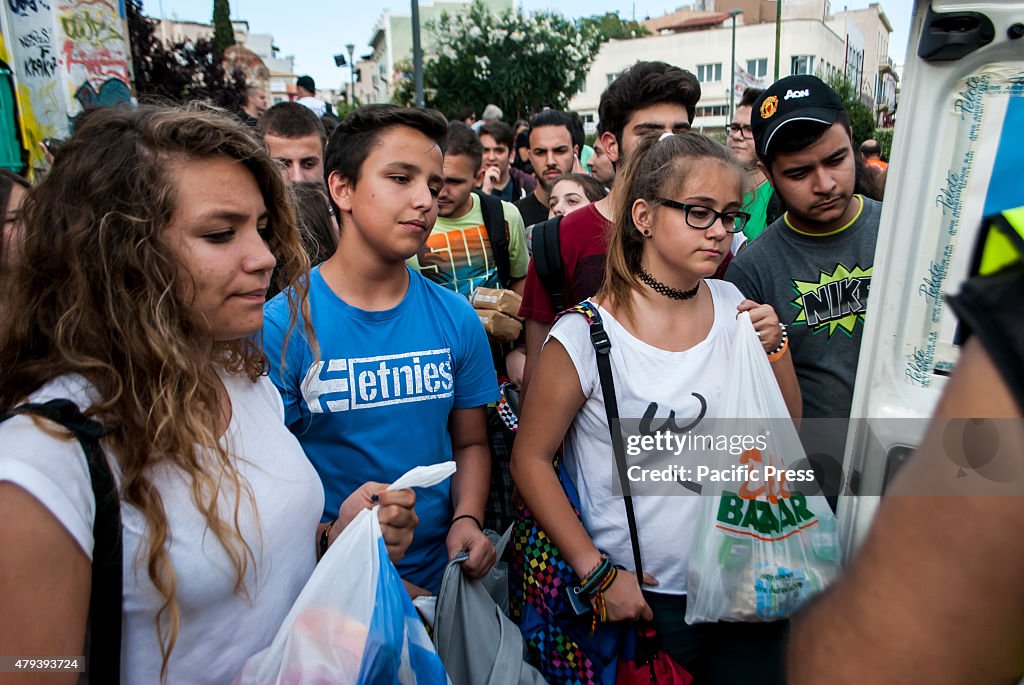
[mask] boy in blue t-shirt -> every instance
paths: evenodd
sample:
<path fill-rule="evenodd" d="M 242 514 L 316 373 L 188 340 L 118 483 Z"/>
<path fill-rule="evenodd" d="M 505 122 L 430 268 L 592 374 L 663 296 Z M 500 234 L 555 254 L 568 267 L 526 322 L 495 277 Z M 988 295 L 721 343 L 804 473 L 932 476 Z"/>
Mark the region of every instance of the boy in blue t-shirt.
<path fill-rule="evenodd" d="M 450 482 L 417 492 L 416 512 L 419 518 L 412 545 L 397 567 L 411 594 L 437 593 L 446 561 L 463 549 L 470 553 L 463 567 L 470 577 L 481 577 L 495 562 L 495 550 L 480 528 L 489 489 L 490 461 L 485 420 L 485 406 L 499 397 L 486 336 L 466 298 L 430 282 L 406 266 L 405 261 L 419 251 L 434 225 L 442 179 L 442 150 L 448 126 L 438 112 L 381 105 L 364 107 L 347 117 L 327 146 L 325 165 L 328 188 L 341 225 L 337 252 L 309 274 L 309 309 L 319 351 L 313 350 L 300 326 L 287 331 L 286 292 L 265 305 L 264 343 L 271 367 L 270 374 L 284 401 L 286 421 L 320 475 L 326 492 L 324 521 L 330 520 L 344 498 L 366 481 L 391 482 L 410 468 L 455 459 L 459 469 Z"/>

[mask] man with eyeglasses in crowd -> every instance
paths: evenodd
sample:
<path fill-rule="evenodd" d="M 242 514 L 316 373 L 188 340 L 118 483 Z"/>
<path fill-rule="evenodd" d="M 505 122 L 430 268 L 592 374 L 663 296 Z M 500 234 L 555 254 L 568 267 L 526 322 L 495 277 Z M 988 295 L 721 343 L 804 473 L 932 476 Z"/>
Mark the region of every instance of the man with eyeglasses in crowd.
<path fill-rule="evenodd" d="M 754 103 L 763 92 L 761 88 L 746 88 L 728 127 L 728 146 L 747 171 L 747 190 L 743 199 L 743 210 L 751 215 L 751 220 L 744 226 L 743 233 L 748 241 L 755 239 L 782 214 L 783 208 L 779 197 L 774 193 L 771 185 L 759 166 L 751 126 L 751 118 Z"/>

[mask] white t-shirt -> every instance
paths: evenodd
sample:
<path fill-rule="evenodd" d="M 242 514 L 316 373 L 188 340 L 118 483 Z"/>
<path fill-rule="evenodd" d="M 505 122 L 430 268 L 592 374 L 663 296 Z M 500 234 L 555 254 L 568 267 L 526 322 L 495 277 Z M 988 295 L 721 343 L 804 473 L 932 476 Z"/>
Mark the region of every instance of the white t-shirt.
<path fill-rule="evenodd" d="M 747 237 L 741 232 L 733 234 L 733 239 L 731 247 L 731 252 L 733 256 L 737 255 L 741 249 L 747 241 Z"/>
<path fill-rule="evenodd" d="M 235 464 L 251 488 L 259 517 L 259 531 L 251 508 L 243 502 L 239 513 L 242 536 L 254 551 L 255 565 L 250 564 L 245 584 L 249 599 L 234 593 L 235 571 L 227 555 L 191 499 L 190 486 L 180 471 L 168 466 L 154 468 L 153 480 L 162 498 L 170 530 L 169 558 L 177 577 L 176 599 L 181 615 L 180 631 L 168 665 L 168 683 L 231 683 L 247 658 L 268 646 L 315 565 L 315 530 L 323 511 L 324 495 L 320 479 L 291 433 L 283 425 L 283 404 L 273 384 L 264 376 L 254 384 L 244 377 L 221 373 L 232 407 L 232 419 L 223 439 L 231 454 L 240 455 Z M 91 560 L 95 507 L 85 455 L 77 440 L 53 437 L 37 428 L 30 418 L 19 416 L 0 424 L 0 481 L 12 481 L 36 497 L 65 527 Z M 142 514 L 122 501 L 124 591 L 121 665 L 122 683 L 160 683 L 161 653 L 154 619 L 163 600 L 149 579 L 144 545 L 145 523 Z M 63 376 L 30 395 L 33 403 L 66 397 L 85 409 L 96 390 L 79 376 Z M 229 491 L 223 491 L 221 512 L 229 522 L 234 500 Z M 120 469 L 111 461 L 116 480 L 120 481 Z"/>
<path fill-rule="evenodd" d="M 656 348 L 634 337 L 602 307 L 599 311 L 612 346 L 610 356 L 620 418 L 637 419 L 651 414 L 655 430 L 674 412 L 676 426 L 684 426 L 699 416 L 703 407 L 697 393 L 706 402 L 705 420 L 716 417 L 730 364 L 736 308 L 744 298 L 733 284 L 712 279 L 705 280 L 714 301 L 714 322 L 707 337 L 688 351 L 672 352 Z M 588 324 L 581 315 L 565 315 L 554 324 L 549 335 L 563 344 L 576 368 L 586 400 L 566 434 L 564 445 L 565 465 L 579 492 L 583 524 L 597 548 L 608 554 L 613 562 L 635 570 L 623 498 L 613 492 L 614 455 L 611 444 L 603 396 Z M 644 570 L 659 581 L 658 593 L 686 594 L 688 565 L 701 498 L 693 496 L 637 496 L 634 492 L 633 503 Z"/>
<path fill-rule="evenodd" d="M 296 102 L 308 108 L 318 117 L 322 117 L 326 112 L 326 105 L 323 101 L 311 96 L 306 96 L 296 100 Z"/>

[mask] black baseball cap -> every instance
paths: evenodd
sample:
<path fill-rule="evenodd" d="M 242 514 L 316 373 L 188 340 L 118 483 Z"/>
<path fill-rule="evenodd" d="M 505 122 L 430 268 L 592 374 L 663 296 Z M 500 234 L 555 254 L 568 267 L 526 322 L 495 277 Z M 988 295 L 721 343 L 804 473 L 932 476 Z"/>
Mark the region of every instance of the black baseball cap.
<path fill-rule="evenodd" d="M 779 80 L 766 89 L 752 106 L 751 127 L 757 154 L 763 157 L 767 155 L 773 141 L 784 126 L 792 122 L 811 121 L 831 126 L 845 109 L 841 101 L 831 87 L 817 77 L 809 75 L 794 75 Z"/>

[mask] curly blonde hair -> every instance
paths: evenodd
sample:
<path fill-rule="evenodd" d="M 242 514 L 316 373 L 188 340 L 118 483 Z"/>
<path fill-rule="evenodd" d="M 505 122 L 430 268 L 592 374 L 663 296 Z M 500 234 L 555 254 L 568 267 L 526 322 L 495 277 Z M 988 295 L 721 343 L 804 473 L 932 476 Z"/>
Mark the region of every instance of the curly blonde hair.
<path fill-rule="evenodd" d="M 302 245 L 291 200 L 278 169 L 256 137 L 226 112 L 195 104 L 187 108 L 144 107 L 134 110 L 96 111 L 63 148 L 59 161 L 26 198 L 22 212 L 26 236 L 22 254 L 7 282 L 7 305 L 0 321 L 0 407 L 7 409 L 50 380 L 65 374 L 80 374 L 98 390 L 99 400 L 85 411 L 108 427 L 107 448 L 118 460 L 123 474 L 122 499 L 146 517 L 146 537 L 140 555 L 163 602 L 156 619 L 162 654 L 162 679 L 179 632 L 181 616 L 175 597 L 177 581 L 167 550 L 170 534 L 165 508 L 151 475 L 155 464 L 171 464 L 190 478 L 192 499 L 235 567 L 235 593 L 245 594 L 244 580 L 255 555 L 238 530 L 243 500 L 256 509 L 251 490 L 220 440 L 222 383 L 211 371 L 211 362 L 254 381 L 268 368 L 263 351 L 252 338 L 215 343 L 211 354 L 207 324 L 191 316 L 190 288 L 179 287 L 183 268 L 160 238 L 177 210 L 176 190 L 169 178 L 168 162 L 224 156 L 241 162 L 256 179 L 268 211 L 271 234 L 267 242 L 288 282 L 292 329 L 301 318 L 308 338 L 313 340 L 308 314 L 308 259 Z M 222 492 L 237 493 L 231 516 L 220 514 Z"/>

